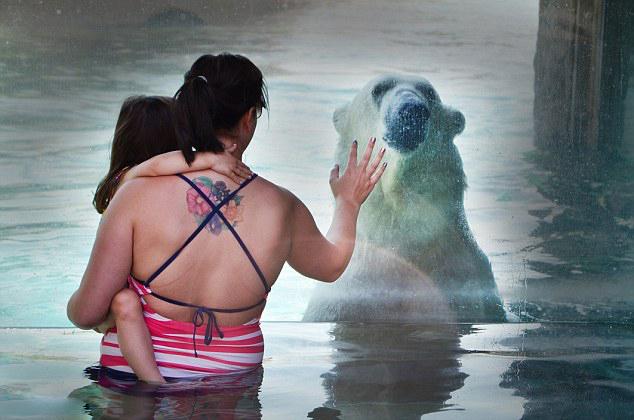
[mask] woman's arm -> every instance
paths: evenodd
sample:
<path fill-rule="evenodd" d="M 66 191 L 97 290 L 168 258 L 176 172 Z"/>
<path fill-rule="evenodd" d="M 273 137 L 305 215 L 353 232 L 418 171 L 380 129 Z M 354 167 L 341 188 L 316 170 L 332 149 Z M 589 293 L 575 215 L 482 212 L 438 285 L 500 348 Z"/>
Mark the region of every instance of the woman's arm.
<path fill-rule="evenodd" d="M 140 177 L 145 177 L 160 176 L 208 169 L 212 169 L 217 172 L 227 176 L 235 182 L 240 183 L 252 175 L 249 167 L 231 154 L 237 147 L 235 144 L 223 152 L 217 154 L 210 152 L 196 152 L 194 161 L 189 166 L 180 151 L 174 151 L 155 156 L 134 167 L 126 171 L 121 181 L 123 183 L 132 179 Z"/>
<path fill-rule="evenodd" d="M 96 327 L 106 319 L 113 296 L 124 287 L 131 268 L 132 260 L 133 227 L 130 204 L 135 202 L 129 191 L 132 185 L 125 185 L 115 196 L 102 217 L 88 264 L 78 289 L 71 297 L 67 305 L 67 316 L 78 328 L 89 329 Z"/>
<path fill-rule="evenodd" d="M 292 221 L 291 249 L 288 261 L 293 268 L 302 274 L 315 279 L 328 282 L 335 281 L 343 272 L 347 266 L 354 250 L 357 218 L 361 204 L 365 201 L 385 170 L 386 164 L 379 165 L 386 150 L 382 150 L 370 164 L 370 160 L 375 141 L 373 138 L 367 147 L 361 162 L 357 165 L 357 145 L 355 141 L 352 145 L 345 173 L 340 178 L 338 165 L 331 171 L 330 183 L 335 199 L 335 210 L 331 225 L 325 237 L 321 233 L 308 209 L 300 200 L 294 197 Z"/>

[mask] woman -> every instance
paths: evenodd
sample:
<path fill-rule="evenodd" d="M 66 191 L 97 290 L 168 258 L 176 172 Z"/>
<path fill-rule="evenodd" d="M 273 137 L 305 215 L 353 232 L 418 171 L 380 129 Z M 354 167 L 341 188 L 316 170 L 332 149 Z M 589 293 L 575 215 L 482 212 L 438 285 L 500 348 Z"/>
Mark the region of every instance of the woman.
<path fill-rule="evenodd" d="M 330 182 L 336 205 L 332 223 L 326 237 L 321 234 L 306 206 L 290 192 L 260 177 L 254 176 L 240 184 L 212 170 L 195 171 L 182 176 L 133 179 L 120 188 L 102 219 L 89 263 L 79 288 L 68 303 L 68 316 L 79 328 L 92 328 L 104 321 L 113 296 L 125 286 L 128 276 L 135 292 L 142 297 L 145 321 L 152 336 L 157 366 L 164 377 L 182 377 L 243 372 L 258 367 L 262 362 L 263 343 L 259 322 L 267 294 L 286 262 L 303 275 L 327 282 L 335 281 L 346 268 L 353 252 L 358 211 L 384 171 L 386 164 L 380 165 L 384 150 L 371 161 L 373 141 L 358 163 L 356 141 L 352 146 L 346 170 L 340 175 L 338 165 L 331 171 Z M 188 163 L 194 159 L 193 151 L 220 152 L 236 144 L 233 154 L 240 161 L 253 136 L 261 110 L 266 106 L 266 90 L 260 70 L 245 57 L 228 54 L 202 56 L 193 64 L 176 96 L 176 110 L 180 149 Z M 117 352 L 116 336 L 109 333 L 103 339 L 102 364 L 121 372 L 129 369 Z"/>
<path fill-rule="evenodd" d="M 98 186 L 93 203 L 99 214 L 104 213 L 120 185 L 136 177 L 168 175 L 210 168 L 231 178 L 234 182 L 241 183 L 253 174 L 248 167 L 230 154 L 236 148 L 236 144 L 221 153 L 197 152 L 194 161 L 188 164 L 178 149 L 175 123 L 173 116 L 173 108 L 174 102 L 172 98 L 145 96 L 134 96 L 126 99 L 122 105 L 116 125 L 112 146 L 109 171 Z M 116 333 L 116 339 L 120 353 L 140 380 L 147 382 L 165 382 L 154 360 L 151 337 L 145 323 L 141 302 L 135 292 L 127 288 L 121 290 L 113 297 L 108 319 L 96 329 L 100 332 L 110 331 L 111 335 Z"/>

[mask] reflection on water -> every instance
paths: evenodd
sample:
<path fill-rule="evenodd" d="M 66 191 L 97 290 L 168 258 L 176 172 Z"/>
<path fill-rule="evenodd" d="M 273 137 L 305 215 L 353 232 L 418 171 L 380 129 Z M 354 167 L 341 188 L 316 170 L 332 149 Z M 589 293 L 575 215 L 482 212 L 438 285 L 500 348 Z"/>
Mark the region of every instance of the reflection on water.
<path fill-rule="evenodd" d="M 86 369 L 87 376 L 96 383 L 74 390 L 68 397 L 83 401 L 86 412 L 93 418 L 99 419 L 112 418 L 228 418 L 261 419 L 261 404 L 258 398 L 263 376 L 263 368 L 242 375 L 206 378 L 199 380 L 173 382 L 163 385 L 153 385 L 126 378 L 117 378 L 116 372 L 106 373 L 97 367 Z"/>
<path fill-rule="evenodd" d="M 521 340 L 524 356 L 522 360 L 513 361 L 508 369 L 501 377 L 500 387 L 514 389 L 516 394 L 526 399 L 523 418 L 531 419 L 550 418 L 615 418 L 631 417 L 634 407 L 634 334 L 630 327 L 604 325 L 562 324 L 542 324 L 539 328 L 527 330 Z M 518 337 L 505 340 L 506 345 L 518 345 Z"/>
<path fill-rule="evenodd" d="M 93 377 L 94 383 L 70 386 L 77 382 L 85 358 L 70 363 L 60 356 L 45 359 L 63 346 L 66 355 L 69 344 L 82 349 L 81 336 L 47 334 L 46 351 L 0 359 L 0 409 L 10 417 L 26 416 L 31 405 L 57 413 L 62 399 L 74 404 L 81 401 L 85 413 L 96 418 L 123 416 L 127 418 L 275 418 L 353 419 L 360 418 L 392 419 L 447 418 L 490 419 L 494 412 L 496 418 L 627 418 L 634 408 L 634 331 L 626 325 L 551 323 L 527 324 L 425 325 L 420 324 L 352 323 L 327 324 L 263 323 L 268 346 L 263 367 L 238 381 L 233 378 L 210 378 L 200 382 L 182 382 L 156 388 L 119 379 Z M 38 371 L 64 363 L 66 367 L 54 370 L 60 385 L 45 387 L 26 372 L 29 368 Z M 11 335 L 20 342 L 33 340 L 33 330 Z"/>
<path fill-rule="evenodd" d="M 459 337 L 470 332 L 470 325 L 416 325 L 337 323 L 331 332 L 334 368 L 321 376 L 328 398 L 324 405 L 340 411 L 342 418 L 352 418 L 417 419 L 424 414 L 446 409 L 453 404 L 447 402 L 451 397 L 451 393 L 463 386 L 467 375 L 461 371 L 458 359 L 461 352 Z"/>
<path fill-rule="evenodd" d="M 280 324 L 270 339 L 286 346 L 282 353 L 272 355 L 278 361 L 264 364 L 264 368 L 240 376 L 209 377 L 202 380 L 180 381 L 158 386 L 135 382 L 132 375 L 100 370 L 96 367 L 86 369 L 87 376 L 95 383 L 73 390 L 68 397 L 83 402 L 85 411 L 94 418 L 130 417 L 139 418 L 181 418 L 258 418 L 265 417 L 278 418 L 285 411 L 296 414 L 303 410 L 308 418 L 323 419 L 356 418 L 416 419 L 425 414 L 450 409 L 461 409 L 449 402 L 452 393 L 464 386 L 467 375 L 460 367 L 459 359 L 464 352 L 460 344 L 461 337 L 475 332 L 470 325 L 440 325 L 365 323 L 338 323 L 325 330 L 313 328 L 317 324 L 305 324 L 304 332 L 291 338 L 285 332 L 286 326 Z M 328 370 L 320 375 L 325 398 L 321 405 L 309 408 L 302 399 L 285 399 L 279 402 L 286 407 L 263 406 L 262 401 L 277 401 L 289 392 L 301 394 L 302 390 L 292 389 L 287 377 L 283 376 L 272 383 L 263 380 L 281 370 L 287 375 L 299 376 L 304 382 L 305 391 L 314 392 L 310 384 L 319 376 L 308 376 L 306 372 L 310 365 L 305 355 L 296 354 L 297 349 L 313 341 L 329 349 Z M 296 347 L 288 347 L 289 341 Z"/>

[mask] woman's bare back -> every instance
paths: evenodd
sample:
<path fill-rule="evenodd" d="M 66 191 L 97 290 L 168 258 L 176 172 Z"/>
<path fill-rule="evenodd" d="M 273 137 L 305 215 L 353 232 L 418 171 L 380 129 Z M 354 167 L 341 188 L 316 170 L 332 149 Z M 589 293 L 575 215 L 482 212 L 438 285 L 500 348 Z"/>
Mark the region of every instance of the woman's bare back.
<path fill-rule="evenodd" d="M 196 305 L 217 308 L 240 308 L 250 306 L 262 299 L 265 289 L 255 269 L 234 236 L 219 217 L 213 217 L 211 221 L 165 270 L 152 283 L 152 290 L 163 296 Z M 176 176 L 140 179 L 133 187 L 138 193 L 138 199 L 134 204 L 133 219 L 134 239 L 132 272 L 137 279 L 145 280 L 179 248 L 196 229 L 211 210 L 207 203 L 192 186 Z M 292 195 L 261 177 L 256 177 L 222 208 L 223 214 L 232 225 L 252 255 L 270 286 L 275 282 L 289 254 L 291 245 L 289 219 L 292 212 Z M 240 186 L 218 173 L 208 170 L 187 174 L 214 203 L 221 197 Z M 156 312 L 168 318 L 191 322 L 195 309 L 174 305 L 148 295 L 148 302 Z M 238 325 L 260 316 L 263 309 L 263 305 L 250 310 L 233 314 L 216 313 L 220 325 Z"/>

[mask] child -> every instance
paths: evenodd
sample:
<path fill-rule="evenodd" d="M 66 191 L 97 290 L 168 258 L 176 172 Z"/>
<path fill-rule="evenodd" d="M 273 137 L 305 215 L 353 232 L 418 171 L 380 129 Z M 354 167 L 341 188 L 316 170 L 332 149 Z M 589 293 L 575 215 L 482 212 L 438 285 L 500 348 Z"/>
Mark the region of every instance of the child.
<path fill-rule="evenodd" d="M 252 174 L 250 168 L 230 154 L 235 150 L 236 144 L 222 153 L 196 153 L 194 161 L 189 166 L 178 148 L 178 141 L 173 118 L 171 98 L 138 96 L 125 99 L 116 126 L 112 147 L 110 168 L 108 173 L 98 186 L 93 203 L 99 214 L 103 213 L 120 185 L 136 177 L 170 175 L 185 172 L 210 169 L 227 176 L 237 183 L 241 183 Z M 165 383 L 164 379 L 160 373 L 155 361 L 151 338 L 145 323 L 139 298 L 132 290 L 125 288 L 116 294 L 111 303 L 109 317 L 95 330 L 104 333 L 115 325 L 121 353 L 140 380 L 153 383 Z"/>

